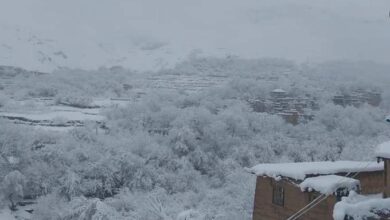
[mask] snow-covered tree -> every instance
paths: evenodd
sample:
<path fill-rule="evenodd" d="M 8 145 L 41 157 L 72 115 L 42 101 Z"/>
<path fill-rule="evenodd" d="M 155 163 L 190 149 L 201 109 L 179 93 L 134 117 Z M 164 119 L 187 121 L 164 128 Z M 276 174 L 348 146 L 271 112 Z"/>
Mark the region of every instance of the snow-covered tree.
<path fill-rule="evenodd" d="M 16 170 L 9 173 L 5 176 L 1 184 L 1 190 L 4 196 L 9 202 L 9 207 L 12 211 L 17 209 L 17 203 L 21 200 L 23 199 L 24 194 L 24 190 L 26 182 L 26 178 L 23 174 Z"/>

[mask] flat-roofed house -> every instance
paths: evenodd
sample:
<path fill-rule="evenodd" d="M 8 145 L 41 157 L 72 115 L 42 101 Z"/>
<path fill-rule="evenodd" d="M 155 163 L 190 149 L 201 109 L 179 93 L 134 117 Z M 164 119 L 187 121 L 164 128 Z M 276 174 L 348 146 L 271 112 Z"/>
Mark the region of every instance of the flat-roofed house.
<path fill-rule="evenodd" d="M 370 220 L 378 219 L 381 220 L 386 220 L 390 219 L 390 142 L 386 142 L 379 145 L 376 150 L 375 153 L 379 161 L 383 161 L 384 165 L 384 169 L 383 188 L 382 193 L 374 195 L 360 195 L 356 193 L 351 192 L 349 196 L 344 198 L 339 202 L 335 206 L 333 212 L 333 218 L 336 220 L 361 220 L 359 219 Z"/>
<path fill-rule="evenodd" d="M 385 170 L 384 175 L 384 187 L 383 194 L 385 198 L 390 197 L 390 142 L 387 142 L 380 144 L 377 148 L 375 153 L 379 161 L 383 161 L 384 163 Z"/>
<path fill-rule="evenodd" d="M 293 216 L 299 216 L 299 220 L 322 220 L 333 219 L 333 210 L 336 203 L 343 197 L 349 195 L 350 191 L 360 192 L 362 194 L 377 194 L 382 192 L 384 187 L 384 163 L 370 162 L 340 161 L 335 162 L 327 161 L 325 162 L 310 162 L 294 163 L 272 164 L 260 164 L 247 170 L 257 176 L 256 189 L 254 203 L 253 220 L 285 220 Z"/>

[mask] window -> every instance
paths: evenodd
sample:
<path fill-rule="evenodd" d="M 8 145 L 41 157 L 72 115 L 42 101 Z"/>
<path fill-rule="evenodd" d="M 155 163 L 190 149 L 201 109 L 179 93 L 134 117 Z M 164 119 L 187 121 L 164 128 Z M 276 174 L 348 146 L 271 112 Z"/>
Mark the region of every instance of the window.
<path fill-rule="evenodd" d="M 279 205 L 280 206 L 284 206 L 284 188 L 280 186 L 274 186 L 273 191 L 273 204 Z"/>
<path fill-rule="evenodd" d="M 309 198 L 308 196 L 309 200 L 309 203 L 316 199 L 320 194 L 317 192 L 309 192 L 309 196 L 308 194 Z"/>
<path fill-rule="evenodd" d="M 338 189 L 337 189 L 335 193 L 337 201 L 341 201 L 342 196 L 343 197 L 347 197 L 349 194 L 349 190 L 345 188 L 340 188 Z"/>

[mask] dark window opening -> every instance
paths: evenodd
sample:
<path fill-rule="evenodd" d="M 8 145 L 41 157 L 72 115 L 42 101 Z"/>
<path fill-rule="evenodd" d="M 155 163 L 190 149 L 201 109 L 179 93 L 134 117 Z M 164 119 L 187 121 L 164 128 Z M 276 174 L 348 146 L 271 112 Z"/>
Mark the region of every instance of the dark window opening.
<path fill-rule="evenodd" d="M 309 192 L 309 204 L 311 202 L 320 196 L 320 193 L 316 192 Z"/>
<path fill-rule="evenodd" d="M 284 188 L 280 186 L 274 186 L 273 191 L 273 204 L 279 205 L 280 206 L 284 206 Z"/>
<path fill-rule="evenodd" d="M 337 189 L 335 193 L 337 200 L 337 201 L 341 201 L 342 196 L 343 197 L 347 197 L 349 194 L 349 190 L 345 188 L 341 188 Z"/>

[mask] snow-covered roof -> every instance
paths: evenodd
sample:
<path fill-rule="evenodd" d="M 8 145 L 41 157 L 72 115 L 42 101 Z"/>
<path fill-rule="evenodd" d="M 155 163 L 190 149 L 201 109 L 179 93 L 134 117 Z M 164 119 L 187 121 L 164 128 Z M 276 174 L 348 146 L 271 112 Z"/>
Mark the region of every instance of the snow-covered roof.
<path fill-rule="evenodd" d="M 281 176 L 286 177 L 292 178 L 298 180 L 304 180 L 307 175 L 324 175 L 340 173 L 372 171 L 379 171 L 384 169 L 383 163 L 371 162 L 342 161 L 330 162 L 332 161 L 325 161 L 323 162 L 312 162 L 290 163 L 280 163 L 264 164 L 260 164 L 248 169 L 248 171 L 258 176 L 267 176 L 277 178 Z"/>
<path fill-rule="evenodd" d="M 350 195 L 347 197 L 343 197 L 341 201 L 335 204 L 333 212 L 333 218 L 336 220 L 344 220 L 346 215 L 353 217 L 353 219 L 365 219 L 369 217 L 372 217 L 379 220 L 379 215 L 383 214 L 386 215 L 390 214 L 390 198 L 383 199 L 381 194 L 373 196 L 366 196 L 360 195 L 354 192 L 350 192 Z"/>
<path fill-rule="evenodd" d="M 378 146 L 376 149 L 375 154 L 377 157 L 386 158 L 390 158 L 390 141 L 386 142 L 385 142 L 379 145 Z"/>
<path fill-rule="evenodd" d="M 390 122 L 390 115 L 386 117 L 386 121 L 389 122 Z"/>
<path fill-rule="evenodd" d="M 360 181 L 355 179 L 336 175 L 326 175 L 322 176 L 319 176 L 315 177 L 307 178 L 301 183 L 299 185 L 302 191 L 314 191 L 312 190 L 319 192 L 323 194 L 329 195 L 337 191 L 337 189 L 344 188 L 350 191 L 350 190 L 354 190 L 354 191 L 358 190 L 360 185 Z"/>

